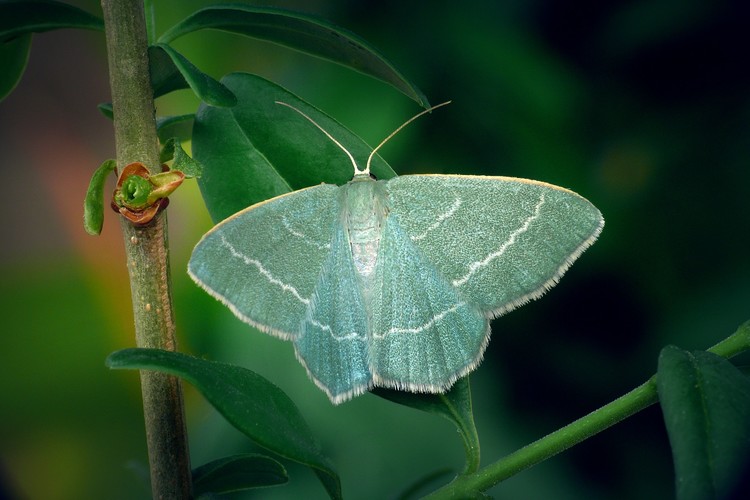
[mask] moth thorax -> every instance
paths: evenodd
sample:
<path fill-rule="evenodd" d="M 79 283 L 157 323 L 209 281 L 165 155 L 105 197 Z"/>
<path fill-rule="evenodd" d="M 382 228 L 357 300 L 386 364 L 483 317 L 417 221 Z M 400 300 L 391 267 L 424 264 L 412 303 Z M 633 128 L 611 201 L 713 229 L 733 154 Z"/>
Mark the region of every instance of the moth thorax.
<path fill-rule="evenodd" d="M 343 218 L 348 236 L 354 264 L 358 274 L 362 277 L 366 277 L 372 274 L 375 268 L 385 217 L 384 197 L 381 186 L 376 181 L 366 180 L 351 183 L 346 186 L 343 204 Z"/>

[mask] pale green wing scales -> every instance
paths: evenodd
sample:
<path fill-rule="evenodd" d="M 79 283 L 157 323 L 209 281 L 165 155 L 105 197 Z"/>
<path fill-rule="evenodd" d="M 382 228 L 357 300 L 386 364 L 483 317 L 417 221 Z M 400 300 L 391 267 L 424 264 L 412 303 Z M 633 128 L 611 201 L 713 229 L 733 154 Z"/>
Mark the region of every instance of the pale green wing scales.
<path fill-rule="evenodd" d="M 489 317 L 495 317 L 538 297 L 554 285 L 578 256 L 593 243 L 603 227 L 604 222 L 599 210 L 584 198 L 569 190 L 541 182 L 515 178 L 450 175 L 413 175 L 394 178 L 386 182 L 390 210 L 399 217 L 400 224 L 409 239 L 450 283 L 465 300 Z"/>
<path fill-rule="evenodd" d="M 339 213 L 338 187 L 324 184 L 277 197 L 239 212 L 216 226 L 203 237 L 196 247 L 189 263 L 188 272 L 195 281 L 210 294 L 228 306 L 239 318 L 261 330 L 286 339 L 293 339 L 299 335 L 301 323 L 307 316 L 307 311 L 323 265 L 329 253 Z"/>
<path fill-rule="evenodd" d="M 336 228 L 328 257 L 324 263 L 303 323 L 301 335 L 295 341 L 295 349 L 297 356 L 317 385 L 336 403 L 346 400 L 371 388 L 373 379 L 368 366 L 368 327 L 367 309 L 352 259 L 347 232 L 342 224 Z"/>
<path fill-rule="evenodd" d="M 412 242 L 400 226 L 401 218 L 391 210 L 383 229 L 375 272 L 375 286 L 372 292 L 372 324 L 370 344 L 370 362 L 376 385 L 420 392 L 442 392 L 475 367 L 485 347 L 489 334 L 488 321 L 476 307 L 466 301 L 456 289 Z"/>

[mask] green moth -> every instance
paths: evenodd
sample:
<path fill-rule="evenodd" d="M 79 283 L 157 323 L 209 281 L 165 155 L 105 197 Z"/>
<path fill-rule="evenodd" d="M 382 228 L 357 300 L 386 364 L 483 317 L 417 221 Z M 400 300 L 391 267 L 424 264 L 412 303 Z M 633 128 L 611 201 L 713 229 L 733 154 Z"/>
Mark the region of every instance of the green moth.
<path fill-rule="evenodd" d="M 542 295 L 553 286 L 581 253 L 593 243 L 603 228 L 602 214 L 590 202 L 570 190 L 541 182 L 516 178 L 455 175 L 406 175 L 383 181 L 374 180 L 368 172 L 373 153 L 413 118 L 394 132 L 373 151 L 365 169 L 360 169 L 346 149 L 321 127 L 322 132 L 346 152 L 355 168 L 352 180 L 344 186 L 323 184 L 293 192 L 254 205 L 217 224 L 196 246 L 187 268 L 191 277 L 210 294 L 225 304 L 242 320 L 263 331 L 293 342 L 296 354 L 315 384 L 337 405 L 376 386 L 431 394 L 447 391 L 456 380 L 478 367 L 490 337 L 490 320 Z"/>

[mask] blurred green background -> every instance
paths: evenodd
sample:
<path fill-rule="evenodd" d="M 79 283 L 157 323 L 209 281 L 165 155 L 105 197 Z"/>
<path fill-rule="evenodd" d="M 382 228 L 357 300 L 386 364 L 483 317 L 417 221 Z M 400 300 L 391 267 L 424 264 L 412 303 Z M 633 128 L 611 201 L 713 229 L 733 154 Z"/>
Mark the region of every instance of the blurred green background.
<path fill-rule="evenodd" d="M 596 204 L 608 221 L 601 237 L 549 295 L 493 322 L 493 338 L 482 365 L 473 376 L 475 414 L 486 464 L 617 397 L 655 372 L 659 348 L 670 343 L 689 349 L 706 349 L 750 317 L 749 211 L 750 79 L 746 66 L 748 7 L 743 1 L 662 0 L 558 2 L 542 0 L 440 2 L 293 0 L 271 3 L 320 15 L 368 39 L 435 103 L 453 99 L 453 104 L 417 121 L 381 151 L 398 173 L 441 172 L 521 176 L 572 188 Z M 117 218 L 108 211 L 102 237 L 87 237 L 82 228 L 82 202 L 90 173 L 114 152 L 112 125 L 95 108 L 109 97 L 103 34 L 60 30 L 35 36 L 29 67 L 16 91 L 0 105 L 0 135 L 3 235 L 0 246 L 0 314 L 0 497 L 33 499 L 148 498 L 149 490 L 137 374 L 106 370 L 103 359 L 112 351 L 132 345 L 130 295 Z M 344 494 L 350 498 L 390 498 L 437 467 L 461 467 L 463 454 L 458 435 L 448 422 L 366 395 L 334 408 L 295 361 L 291 345 L 255 332 L 192 284 L 184 271 L 193 246 L 211 224 L 193 181 L 173 196 L 169 209 L 171 257 L 180 348 L 187 353 L 246 366 L 272 379 L 297 402 L 342 475 Z M 178 40 L 174 46 L 215 78 L 236 70 L 253 72 L 278 83 L 332 115 L 373 145 L 420 109 L 392 88 L 347 70 L 270 44 L 216 32 L 202 32 Z M 673 495 L 672 463 L 659 409 L 655 406 L 581 445 L 490 490 L 499 498 L 655 498 Z M 185 387 L 193 465 L 254 447 L 215 414 L 191 387 Z M 290 464 L 291 486 L 258 491 L 250 498 L 324 498 L 323 489 L 309 470 Z M 158 33 L 207 1 L 156 2 Z M 157 102 L 159 114 L 191 112 L 198 102 L 184 90 Z M 99 13 L 97 1 L 70 2 Z"/>

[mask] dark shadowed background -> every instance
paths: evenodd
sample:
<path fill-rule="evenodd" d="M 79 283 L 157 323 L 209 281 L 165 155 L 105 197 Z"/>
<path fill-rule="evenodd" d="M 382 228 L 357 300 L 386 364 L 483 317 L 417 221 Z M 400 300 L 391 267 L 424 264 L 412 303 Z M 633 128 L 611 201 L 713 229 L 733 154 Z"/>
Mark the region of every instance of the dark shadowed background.
<path fill-rule="evenodd" d="M 645 380 L 655 371 L 659 350 L 668 343 L 692 350 L 710 347 L 750 317 L 748 238 L 750 227 L 750 74 L 747 70 L 748 7 L 743 1 L 668 0 L 556 2 L 545 0 L 435 2 L 290 0 L 271 3 L 319 15 L 366 38 L 424 91 L 433 104 L 452 99 L 453 104 L 417 121 L 381 151 L 398 173 L 466 173 L 528 177 L 568 187 L 594 202 L 607 220 L 602 236 L 546 297 L 494 321 L 489 351 L 473 378 L 475 414 L 486 464 L 604 404 Z M 102 237 L 88 237 L 82 227 L 82 203 L 90 174 L 104 160 L 114 156 L 112 125 L 95 107 L 109 98 L 103 33 L 59 31 L 35 35 L 29 66 L 17 90 L 0 104 L 0 178 L 3 227 L 0 243 L 0 497 L 44 499 L 137 498 L 149 496 L 138 378 L 134 372 L 109 372 L 103 361 L 111 351 L 133 345 L 130 295 L 117 218 L 108 210 Z M 351 498 L 391 498 L 421 476 L 443 466 L 460 468 L 463 456 L 459 438 L 449 422 L 366 395 L 335 408 L 307 378 L 290 345 L 252 330 L 191 283 L 184 270 L 193 246 L 211 224 L 193 180 L 172 196 L 169 211 L 171 255 L 180 348 L 187 353 L 246 366 L 268 377 L 293 397 L 342 474 L 344 495 Z M 279 83 L 338 119 L 373 145 L 420 108 L 388 86 L 342 68 L 270 44 L 217 32 L 200 32 L 178 40 L 174 46 L 215 78 L 237 70 L 253 72 Z M 654 407 L 490 491 L 499 498 L 655 498 L 673 495 L 672 462 L 659 408 Z M 224 423 L 191 387 L 186 388 L 193 465 L 254 448 L 244 437 Z M 311 471 L 289 464 L 292 486 L 259 491 L 257 498 L 325 497 Z M 158 33 L 206 2 L 156 2 Z M 198 103 L 187 90 L 157 101 L 159 114 L 191 113 Z M 70 2 L 100 14 L 97 1 Z"/>

